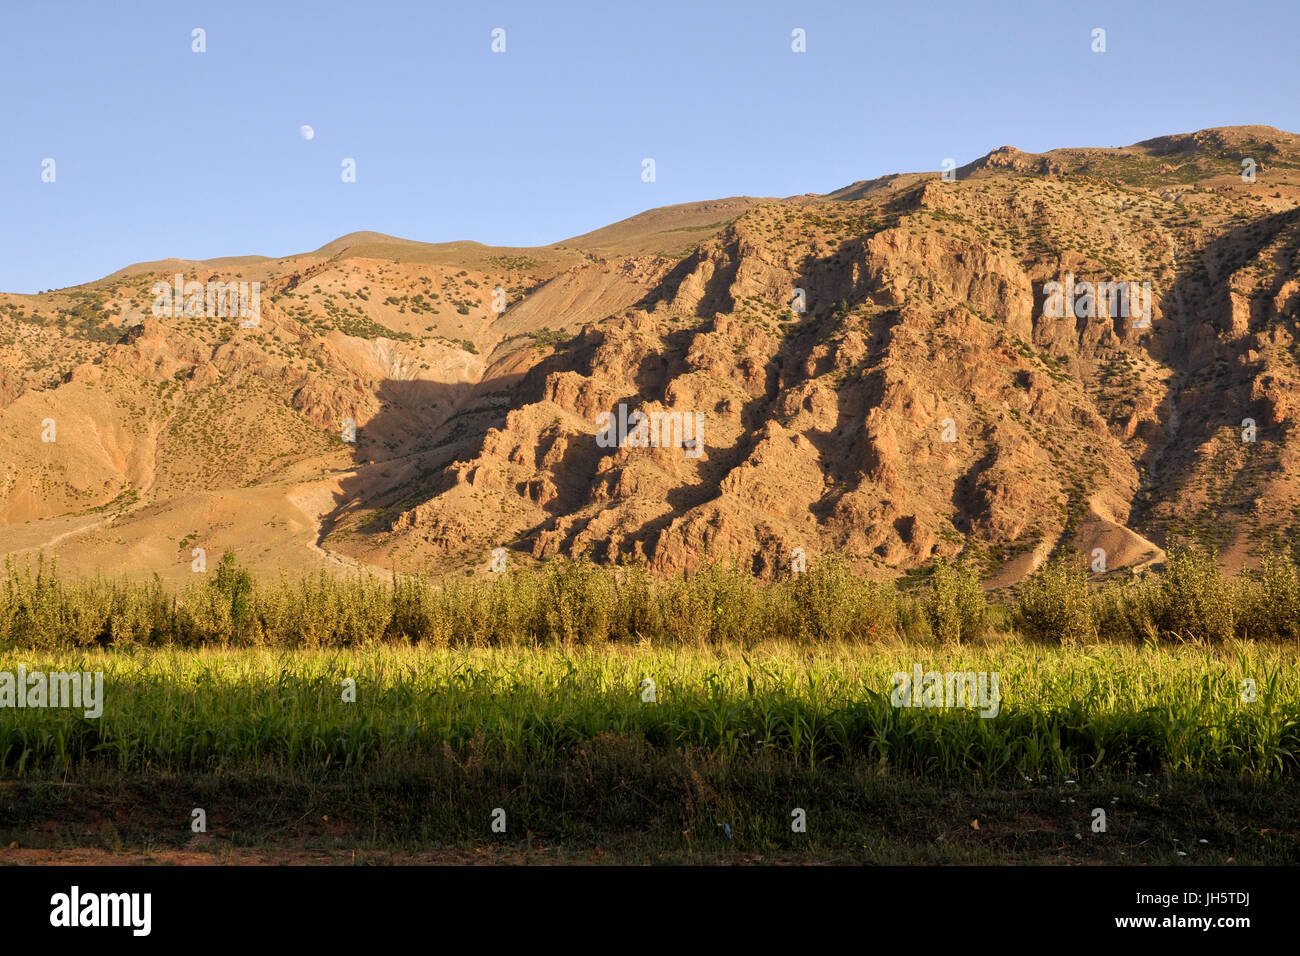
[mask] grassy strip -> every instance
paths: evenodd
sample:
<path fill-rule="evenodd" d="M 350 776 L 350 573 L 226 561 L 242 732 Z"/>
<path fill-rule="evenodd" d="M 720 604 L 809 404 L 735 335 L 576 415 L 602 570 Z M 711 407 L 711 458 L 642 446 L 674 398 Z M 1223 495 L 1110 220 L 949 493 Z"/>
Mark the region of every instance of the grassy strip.
<path fill-rule="evenodd" d="M 17 778 L 74 776 L 97 766 L 125 774 L 153 771 L 243 774 L 249 769 L 346 775 L 449 752 L 461 760 L 564 761 L 592 741 L 607 736 L 643 753 L 697 753 L 729 772 L 773 755 L 809 768 L 866 764 L 888 773 L 958 780 L 1008 781 L 1108 774 L 1167 773 L 1294 779 L 1300 758 L 1300 673 L 1291 648 L 1241 645 L 1230 649 L 1109 647 L 1075 651 L 1007 640 L 970 647 L 769 644 L 751 648 L 668 647 L 544 648 L 392 648 L 314 651 L 232 650 L 5 654 L 0 669 L 104 672 L 103 716 L 91 720 L 75 709 L 0 709 L 0 771 Z M 1001 700 L 995 717 L 968 707 L 896 707 L 891 699 L 894 673 L 922 670 L 998 673 Z M 644 701 L 647 678 L 655 683 L 655 702 Z M 1255 681 L 1254 700 L 1241 692 L 1245 680 Z M 348 680 L 355 683 L 355 701 L 346 700 Z"/>

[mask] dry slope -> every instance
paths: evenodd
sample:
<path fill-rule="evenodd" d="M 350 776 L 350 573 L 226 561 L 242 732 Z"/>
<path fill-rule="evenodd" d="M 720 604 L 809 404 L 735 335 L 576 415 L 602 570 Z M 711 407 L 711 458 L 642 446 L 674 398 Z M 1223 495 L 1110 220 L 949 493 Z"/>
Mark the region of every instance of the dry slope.
<path fill-rule="evenodd" d="M 194 548 L 236 547 L 254 567 L 486 568 L 492 548 L 507 547 L 518 561 L 581 553 L 603 561 L 642 560 L 667 573 L 725 556 L 770 575 L 788 567 L 792 552 L 844 554 L 865 572 L 888 577 L 962 551 L 980 557 L 994 583 L 1014 582 L 1056 550 L 1105 551 L 1110 568 L 1158 561 L 1172 539 L 1194 530 L 1218 544 L 1229 564 L 1249 563 L 1262 543 L 1293 540 L 1300 521 L 1300 385 L 1296 371 L 1300 278 L 1300 137 L 1267 127 L 1234 127 L 1155 139 L 1121 149 L 1066 149 L 1035 156 L 1005 146 L 962 168 L 951 183 L 933 173 L 892 175 L 820 196 L 726 200 L 660 209 L 552 247 L 502 250 L 469 243 L 430 245 L 359 232 L 300 257 L 148 263 L 80 287 L 36 296 L 0 296 L 0 417 L 5 433 L 0 542 L 10 552 L 47 548 L 65 563 L 186 577 Z M 260 281 L 263 308 L 255 329 L 234 317 L 153 315 L 152 284 L 179 273 L 188 281 Z M 597 439 L 601 414 L 673 412 L 701 423 L 696 447 L 611 447 Z M 1049 283 L 1150 283 L 1150 322 L 1081 303 L 1072 315 L 1053 317 Z M 1255 182 L 1242 179 L 1245 158 L 1256 161 Z"/>

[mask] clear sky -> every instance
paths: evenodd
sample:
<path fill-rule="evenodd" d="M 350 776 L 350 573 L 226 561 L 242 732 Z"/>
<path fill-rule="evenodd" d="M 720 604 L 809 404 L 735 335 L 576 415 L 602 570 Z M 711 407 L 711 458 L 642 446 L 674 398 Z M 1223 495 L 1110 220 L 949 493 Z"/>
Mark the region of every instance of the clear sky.
<path fill-rule="evenodd" d="M 0 291 L 31 292 L 89 281 L 139 260 L 303 253 L 351 231 L 369 229 L 426 241 L 469 239 L 501 245 L 550 244 L 655 206 L 734 195 L 780 196 L 823 191 L 890 172 L 939 168 L 946 156 L 961 164 L 1005 143 L 1035 152 L 1062 146 L 1117 146 L 1164 134 L 1221 125 L 1264 124 L 1300 131 L 1300 4 L 1293 0 L 1254 2 L 1019 2 L 739 0 L 732 2 L 444 3 L 409 0 L 216 0 L 0 0 Z M 1106 53 L 1093 53 L 1092 30 L 1106 29 Z M 192 53 L 193 29 L 206 30 L 206 53 Z M 356 160 L 356 183 L 341 181 L 343 159 Z M 505 29 L 506 52 L 492 53 L 492 30 Z M 642 182 L 642 159 L 655 159 L 655 182 Z M 806 32 L 806 53 L 791 51 L 795 28 Z M 55 160 L 53 183 L 41 182 L 46 158 Z"/>

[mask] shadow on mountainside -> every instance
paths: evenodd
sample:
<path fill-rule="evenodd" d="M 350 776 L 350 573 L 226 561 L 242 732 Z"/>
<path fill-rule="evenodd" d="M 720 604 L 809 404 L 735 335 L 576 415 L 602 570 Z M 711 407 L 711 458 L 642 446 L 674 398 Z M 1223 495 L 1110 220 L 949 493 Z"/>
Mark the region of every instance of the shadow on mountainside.
<path fill-rule="evenodd" d="M 1197 452 L 1229 428 L 1239 433 L 1246 418 L 1256 421 L 1259 435 L 1251 451 L 1267 459 L 1280 453 L 1278 423 L 1266 421 L 1264 404 L 1254 396 L 1255 377 L 1265 368 L 1262 358 L 1249 359 L 1255 333 L 1265 331 L 1276 318 L 1270 299 L 1252 298 L 1247 329 L 1233 335 L 1229 281 L 1234 271 L 1252 261 L 1282 230 L 1300 223 L 1300 210 L 1290 210 L 1235 228 L 1217 237 L 1197 256 L 1185 251 L 1180 255 L 1172 287 L 1164 302 L 1165 321 L 1173 320 L 1172 326 L 1153 336 L 1148 351 L 1151 357 L 1175 373 L 1161 410 L 1160 427 L 1163 440 L 1152 447 L 1149 482 L 1131 502 L 1131 526 L 1164 548 L 1169 545 L 1167 527 L 1148 526 L 1158 505 L 1187 499 L 1205 472 L 1195 468 Z M 1223 500 L 1240 510 L 1252 496 L 1258 477 L 1252 469 L 1236 469 L 1229 474 Z M 1203 263 L 1214 262 L 1217 275 L 1211 277 Z M 1124 319 L 1116 319 L 1116 332 L 1122 336 Z M 1288 277 L 1275 277 L 1272 292 Z M 1143 492 L 1148 488 L 1152 493 L 1148 502 Z"/>

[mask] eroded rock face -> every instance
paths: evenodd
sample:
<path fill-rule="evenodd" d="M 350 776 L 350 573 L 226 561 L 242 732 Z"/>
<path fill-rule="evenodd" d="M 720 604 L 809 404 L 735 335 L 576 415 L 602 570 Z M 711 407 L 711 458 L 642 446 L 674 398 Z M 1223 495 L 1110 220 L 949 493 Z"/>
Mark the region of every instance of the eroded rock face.
<path fill-rule="evenodd" d="M 314 255 L 257 264 L 267 294 L 259 330 L 135 315 L 133 327 L 87 354 L 51 327 L 19 322 L 14 329 L 31 354 L 77 356 L 56 379 L 30 362 L 0 361 L 0 411 L 12 433 L 34 437 L 48 415 L 92 438 L 52 450 L 12 447 L 3 501 L 11 520 L 52 517 L 142 488 L 149 503 L 177 502 L 212 487 L 271 487 L 281 473 L 342 476 L 320 535 L 325 546 L 390 567 L 480 567 L 495 546 L 538 558 L 581 553 L 603 561 L 641 561 L 666 574 L 725 557 L 766 576 L 788 568 L 792 552 L 844 554 L 864 572 L 885 576 L 972 548 L 988 556 L 998 584 L 1029 574 L 1055 548 L 1106 549 L 1109 567 L 1150 563 L 1173 531 L 1199 527 L 1240 563 L 1264 532 L 1288 537 L 1300 526 L 1300 382 L 1297 375 L 1300 296 L 1300 140 L 1264 127 L 1163 138 L 1123 150 L 1060 150 L 1040 156 L 1003 146 L 943 183 L 936 174 L 891 176 L 825 197 L 729 201 L 663 210 L 550 250 L 440 249 L 407 259 L 407 248 L 349 236 Z M 1098 306 L 1051 318 L 1048 287 L 1069 282 L 1150 284 L 1150 314 L 1116 314 Z M 1225 157 L 1237 149 L 1268 156 L 1271 180 L 1251 191 Z M 104 287 L 120 304 L 151 277 L 137 274 Z M 504 314 L 488 306 L 495 287 L 510 288 Z M 658 442 L 637 442 L 638 415 L 650 422 Z"/>
<path fill-rule="evenodd" d="M 1211 228 L 1167 229 L 1142 193 L 1081 177 L 1054 185 L 1071 157 L 1038 158 L 1005 147 L 964 171 L 980 173 L 970 182 L 921 181 L 873 201 L 760 206 L 702 245 L 646 295 L 642 308 L 590 327 L 559 373 L 511 416 L 509 444 L 527 444 L 540 420 L 568 430 L 570 447 L 594 448 L 595 416 L 622 400 L 644 411 L 702 412 L 706 425 L 705 452 L 695 459 L 673 449 L 621 448 L 523 463 L 490 452 L 503 443 L 490 436 L 474 463 L 502 473 L 526 505 L 504 534 L 534 537 L 534 554 L 598 552 L 606 559 L 644 555 L 655 569 L 671 573 L 723 554 L 762 572 L 781 568 L 794 548 L 844 554 L 885 574 L 975 545 L 1003 556 L 1019 577 L 1062 543 L 1085 549 L 1100 541 L 1114 553 L 1110 567 L 1158 558 L 1166 519 L 1186 509 L 1158 496 L 1198 483 L 1243 410 L 1251 407 L 1284 446 L 1294 441 L 1297 383 L 1288 355 L 1296 318 L 1283 310 L 1296 298 L 1294 268 L 1260 288 L 1247 264 L 1300 236 L 1293 212 L 1262 243 Z M 1082 281 L 1153 283 L 1149 329 L 1135 328 L 1137 315 L 1043 317 L 1044 283 L 1068 274 Z M 1244 353 L 1249 344 L 1252 371 L 1237 367 L 1216 392 L 1225 409 L 1189 402 L 1196 364 Z M 1241 262 L 1214 282 L 1182 271 L 1197 253 L 1179 244 L 1229 244 Z M 1254 347 L 1263 329 L 1286 338 L 1263 351 Z M 803 289 L 807 313 L 787 308 L 794 289 Z M 553 507 L 562 481 L 570 488 L 562 514 Z M 1050 224 L 1037 242 L 1025 234 L 1036 222 Z M 1194 419 L 1200 444 L 1185 444 Z"/>

